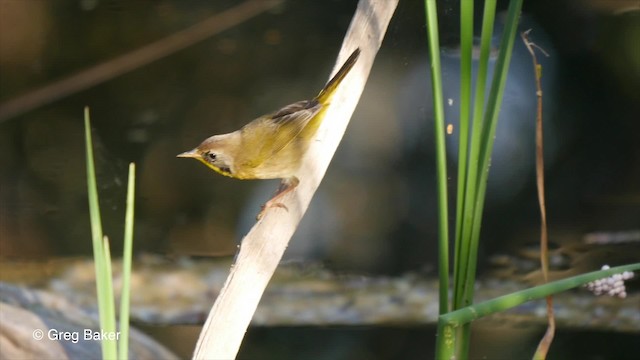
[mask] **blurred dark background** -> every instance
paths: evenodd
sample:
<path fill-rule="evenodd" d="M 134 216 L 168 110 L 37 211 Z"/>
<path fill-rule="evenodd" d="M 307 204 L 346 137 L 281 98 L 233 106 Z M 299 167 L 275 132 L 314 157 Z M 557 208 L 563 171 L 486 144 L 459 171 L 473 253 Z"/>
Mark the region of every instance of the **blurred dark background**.
<path fill-rule="evenodd" d="M 222 177 L 195 162 L 174 157 L 212 134 L 232 132 L 254 118 L 292 102 L 314 96 L 327 79 L 358 1 L 326 1 L 287 1 L 278 7 L 186 49 L 72 95 L 0 122 L 0 257 L 15 259 L 36 259 L 91 254 L 85 178 L 82 107 L 89 105 L 91 112 L 105 234 L 110 235 L 115 253 L 120 253 L 127 163 L 138 164 L 135 252 L 180 255 L 233 256 L 237 243 L 252 224 L 259 207 L 276 190 L 277 182 L 240 181 Z M 414 271 L 433 273 L 437 251 L 432 120 L 423 2 L 400 1 L 360 102 L 343 141 L 286 255 L 289 260 L 319 261 L 338 271 L 391 275 Z M 531 38 L 552 55 L 542 59 L 545 109 L 547 202 L 551 240 L 560 245 L 580 241 L 586 233 L 637 230 L 640 226 L 640 49 L 640 12 L 635 1 L 525 1 L 521 30 L 532 28 Z M 0 107 L 9 100 L 170 35 L 240 3 L 236 1 L 161 1 L 84 0 L 51 2 L 0 0 Z M 487 267 L 492 254 L 512 251 L 537 240 L 539 223 L 534 168 L 535 85 L 530 57 L 518 37 L 499 125 L 482 234 L 481 271 Z M 293 335 L 326 349 L 318 358 L 394 358 L 394 352 L 378 351 L 370 345 L 386 343 L 433 353 L 423 345 L 432 341 L 432 329 L 366 329 L 251 329 L 243 350 L 246 358 L 295 358 Z M 457 85 L 458 1 L 439 2 L 443 52 L 447 121 L 456 127 Z M 639 252 L 616 253 L 614 248 L 597 260 L 625 263 L 639 260 Z M 517 348 L 529 355 L 541 331 L 536 331 Z M 256 353 L 270 342 L 283 347 L 269 356 Z M 580 341 L 588 358 L 600 358 L 589 342 Z M 455 164 L 450 157 L 451 188 L 455 188 Z M 425 354 L 406 349 L 405 359 Z M 585 270 L 598 269 L 603 263 L 586 263 Z M 449 139 L 453 147 L 457 141 L 455 131 Z M 482 8 L 477 4 L 477 29 Z M 565 358 L 561 350 L 550 358 Z"/>

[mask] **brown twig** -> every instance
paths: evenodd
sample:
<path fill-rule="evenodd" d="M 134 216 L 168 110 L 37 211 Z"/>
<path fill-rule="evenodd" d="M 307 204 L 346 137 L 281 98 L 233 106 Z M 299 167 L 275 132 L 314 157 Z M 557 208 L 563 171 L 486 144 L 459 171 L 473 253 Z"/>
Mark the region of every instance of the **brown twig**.
<path fill-rule="evenodd" d="M 280 4 L 283 0 L 249 0 L 239 5 L 215 15 L 193 26 L 126 54 L 89 68 L 70 76 L 43 86 L 27 93 L 8 100 L 0 105 L 0 123 L 19 115 L 114 78 L 160 59 L 195 44 L 258 15 Z"/>
<path fill-rule="evenodd" d="M 545 282 L 548 282 L 548 238 L 547 221 L 545 200 L 544 177 L 543 125 L 542 119 L 543 101 L 542 103 L 543 95 L 541 83 L 542 71 L 542 67 L 539 63 L 534 49 L 540 50 L 545 56 L 549 56 L 547 52 L 537 45 L 529 40 L 528 36 L 531 29 L 521 32 L 522 39 L 532 57 L 535 76 L 537 104 L 536 131 L 536 180 L 538 192 L 538 196 L 541 218 L 541 235 L 540 239 L 541 249 L 540 259 L 543 277 Z M 545 336 L 541 339 L 533 359 L 545 359 L 555 334 L 555 320 L 553 306 L 553 296 L 546 297 L 548 325 Z"/>

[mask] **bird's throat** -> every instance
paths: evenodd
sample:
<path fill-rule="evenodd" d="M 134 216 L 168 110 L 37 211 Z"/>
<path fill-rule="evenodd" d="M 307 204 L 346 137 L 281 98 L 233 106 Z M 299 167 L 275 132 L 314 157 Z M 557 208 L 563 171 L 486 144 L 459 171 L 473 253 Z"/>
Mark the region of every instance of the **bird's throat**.
<path fill-rule="evenodd" d="M 199 156 L 198 160 L 205 165 L 216 172 L 222 175 L 233 178 L 237 178 L 238 177 L 234 176 L 229 168 L 221 168 L 211 164 Z"/>

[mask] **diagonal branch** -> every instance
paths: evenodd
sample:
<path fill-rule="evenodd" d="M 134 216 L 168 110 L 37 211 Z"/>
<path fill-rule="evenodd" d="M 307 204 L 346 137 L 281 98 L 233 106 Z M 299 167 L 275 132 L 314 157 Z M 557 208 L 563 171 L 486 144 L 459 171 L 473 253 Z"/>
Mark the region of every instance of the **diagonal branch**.
<path fill-rule="evenodd" d="M 244 335 L 264 291 L 311 200 L 324 175 L 342 137 L 363 90 L 375 57 L 398 1 L 394 0 L 360 0 L 357 9 L 345 38 L 337 60 L 338 67 L 357 46 L 362 52 L 357 62 L 347 78 L 342 82 L 334 97 L 318 132 L 318 136 L 309 149 L 298 176 L 300 184 L 292 193 L 285 196 L 281 201 L 288 210 L 280 208 L 271 208 L 251 230 L 243 240 L 238 254 L 229 276 L 212 309 L 204 326 L 194 353 L 194 358 L 219 358 L 230 359 L 236 356 Z"/>

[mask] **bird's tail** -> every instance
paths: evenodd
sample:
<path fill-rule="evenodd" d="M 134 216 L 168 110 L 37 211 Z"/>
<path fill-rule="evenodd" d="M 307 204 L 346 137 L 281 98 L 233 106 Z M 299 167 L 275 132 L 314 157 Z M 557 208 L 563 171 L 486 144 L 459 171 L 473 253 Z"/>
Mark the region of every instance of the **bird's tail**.
<path fill-rule="evenodd" d="M 328 104 L 331 98 L 339 85 L 349 72 L 352 68 L 356 62 L 360 54 L 360 50 L 358 47 L 350 56 L 345 62 L 340 69 L 336 74 L 326 85 L 320 92 L 317 96 L 316 99 L 319 103 L 323 104 Z"/>

